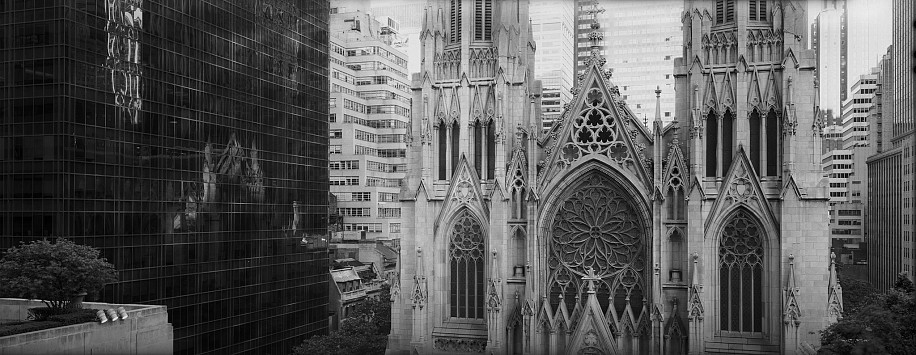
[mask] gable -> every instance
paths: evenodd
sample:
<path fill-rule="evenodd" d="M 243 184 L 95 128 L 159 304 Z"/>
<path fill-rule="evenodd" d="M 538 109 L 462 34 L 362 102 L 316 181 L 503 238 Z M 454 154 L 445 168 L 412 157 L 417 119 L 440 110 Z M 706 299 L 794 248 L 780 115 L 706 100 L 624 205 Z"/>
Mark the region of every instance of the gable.
<path fill-rule="evenodd" d="M 710 211 L 709 216 L 704 225 L 707 232 L 712 225 L 712 221 L 717 218 L 726 215 L 735 209 L 743 206 L 749 210 L 755 212 L 762 218 L 761 222 L 776 226 L 776 218 L 759 183 L 759 178 L 752 165 L 742 145 L 739 144 L 732 165 L 726 175 L 715 202 Z"/>
<path fill-rule="evenodd" d="M 450 186 L 445 196 L 445 203 L 440 211 L 433 228 L 438 229 L 440 223 L 448 218 L 464 207 L 469 208 L 478 218 L 482 224 L 486 224 L 489 216 L 489 211 L 483 199 L 483 194 L 480 188 L 480 181 L 475 171 L 469 164 L 464 153 L 460 157 L 455 173 L 452 177 Z"/>
<path fill-rule="evenodd" d="M 620 171 L 629 173 L 642 182 L 644 186 L 651 186 L 651 181 L 644 152 L 646 144 L 638 143 L 639 137 L 647 142 L 652 142 L 647 132 L 619 98 L 615 88 L 611 88 L 605 77 L 605 73 L 601 71 L 600 61 L 594 61 L 574 91 L 573 104 L 568 106 L 561 118 L 550 132 L 550 138 L 544 152 L 546 156 L 544 170 L 539 175 L 539 183 L 546 184 L 561 171 L 589 160 L 598 159 L 606 161 Z"/>

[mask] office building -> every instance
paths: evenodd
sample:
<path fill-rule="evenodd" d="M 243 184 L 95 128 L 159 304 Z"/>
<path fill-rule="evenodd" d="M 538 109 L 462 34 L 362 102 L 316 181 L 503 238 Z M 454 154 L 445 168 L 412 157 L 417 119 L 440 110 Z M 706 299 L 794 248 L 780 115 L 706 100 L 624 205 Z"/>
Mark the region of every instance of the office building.
<path fill-rule="evenodd" d="M 668 123 L 674 120 L 675 104 L 674 76 L 672 71 L 674 58 L 683 55 L 681 23 L 684 4 L 683 0 L 645 1 L 632 0 L 622 1 L 605 1 L 601 4 L 608 9 L 600 23 L 604 31 L 604 48 L 609 67 L 613 70 L 613 80 L 629 108 L 643 121 L 651 121 L 654 117 L 656 98 L 655 89 L 661 88 L 661 110 L 663 122 Z M 536 55 L 541 56 L 540 49 Z"/>
<path fill-rule="evenodd" d="M 337 214 L 340 218 L 341 232 L 354 231 L 366 231 L 367 239 L 398 239 L 401 233 L 399 192 L 402 179 L 406 172 L 406 132 L 411 113 L 407 56 L 391 45 L 397 41 L 396 22 L 389 18 L 382 18 L 387 22 L 381 23 L 364 10 L 333 13 L 330 18 L 330 136 L 329 149 L 331 193 L 337 198 Z"/>
<path fill-rule="evenodd" d="M 914 153 L 914 117 L 916 113 L 916 85 L 916 74 L 913 70 L 914 62 L 911 49 L 916 48 L 916 4 L 909 1 L 893 0 L 893 43 L 884 57 L 881 74 L 882 111 L 888 113 L 889 117 L 881 122 L 880 128 L 872 134 L 874 141 L 882 141 L 881 148 L 868 159 L 869 171 L 869 216 L 867 226 L 869 248 L 868 257 L 869 267 L 868 274 L 869 280 L 879 292 L 892 287 L 898 273 L 906 272 L 911 279 L 916 268 L 914 253 L 914 200 Z"/>
<path fill-rule="evenodd" d="M 420 61 L 422 57 L 420 51 L 420 33 L 422 26 L 423 13 L 426 5 L 426 0 L 349 0 L 363 3 L 364 4 L 368 1 L 371 7 L 368 11 L 382 21 L 381 19 L 386 17 L 390 18 L 399 23 L 400 27 L 398 39 L 392 43 L 392 46 L 406 54 L 408 61 L 408 74 L 418 73 L 420 69 Z M 336 3 L 341 0 L 335 0 Z"/>
<path fill-rule="evenodd" d="M 866 147 L 869 145 L 868 138 L 868 118 L 871 115 L 876 104 L 875 99 L 876 96 L 878 72 L 879 68 L 873 68 L 871 74 L 861 75 L 851 88 L 846 100 L 843 102 L 841 123 L 842 125 L 842 142 L 843 149 L 853 149 L 857 147 Z"/>
<path fill-rule="evenodd" d="M 0 3 L 0 199 L 0 249 L 25 241 L 60 236 L 97 248 L 119 271 L 119 281 L 106 287 L 100 298 L 103 302 L 166 305 L 174 331 L 175 354 L 286 353 L 305 338 L 327 332 L 328 254 L 325 244 L 328 206 L 327 162 L 328 108 L 327 54 L 328 4 L 324 1 L 206 1 L 113 0 L 109 1 L 25 1 Z"/>
<path fill-rule="evenodd" d="M 811 26 L 811 36 L 812 48 L 817 54 L 817 61 L 816 78 L 818 85 L 820 101 L 819 106 L 821 110 L 831 110 L 835 112 L 841 112 L 841 100 L 845 100 L 847 88 L 846 63 L 846 40 L 847 36 L 845 24 L 845 0 L 839 1 L 830 1 L 824 4 L 824 8 L 820 10 Z"/>
<path fill-rule="evenodd" d="M 536 79 L 541 81 L 542 86 L 541 103 L 541 118 L 543 130 L 548 130 L 559 117 L 565 104 L 569 103 L 572 95 L 569 90 L 575 83 L 575 54 L 576 50 L 575 31 L 575 1 L 533 1 L 530 6 L 533 39 L 537 45 L 534 73 Z"/>

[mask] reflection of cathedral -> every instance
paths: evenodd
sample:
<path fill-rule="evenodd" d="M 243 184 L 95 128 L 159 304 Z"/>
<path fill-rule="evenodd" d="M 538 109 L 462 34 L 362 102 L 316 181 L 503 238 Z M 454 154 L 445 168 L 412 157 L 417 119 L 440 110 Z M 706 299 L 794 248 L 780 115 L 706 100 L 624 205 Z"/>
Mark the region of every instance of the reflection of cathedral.
<path fill-rule="evenodd" d="M 197 222 L 199 213 L 210 212 L 208 203 L 225 202 L 264 202 L 265 193 L 264 182 L 264 176 L 259 163 L 257 146 L 253 142 L 251 148 L 246 150 L 240 144 L 233 133 L 224 149 L 215 150 L 212 143 L 207 143 L 203 150 L 203 159 L 199 181 L 183 182 L 181 201 L 184 205 L 183 210 L 173 218 L 173 230 L 193 229 Z M 236 197 L 229 201 L 221 201 L 218 197 L 219 190 L 233 187 L 241 185 L 243 192 L 231 194 Z"/>
<path fill-rule="evenodd" d="M 388 353 L 601 354 L 662 353 L 805 353 L 819 343 L 819 331 L 839 315 L 841 294 L 829 256 L 827 200 L 818 162 L 821 123 L 816 121 L 813 56 L 794 33 L 805 33 L 804 2 L 780 1 L 687 0 L 683 17 L 685 56 L 674 63 L 678 97 L 676 121 L 663 126 L 659 113 L 650 128 L 635 117 L 618 93 L 604 60 L 595 49 L 560 120 L 544 135 L 539 134 L 539 84 L 531 79 L 535 46 L 531 39 L 526 2 L 429 0 L 421 38 L 425 59 L 414 83 L 414 117 L 411 128 L 410 171 L 402 194 L 405 210 L 399 281 L 392 287 L 393 321 Z"/>

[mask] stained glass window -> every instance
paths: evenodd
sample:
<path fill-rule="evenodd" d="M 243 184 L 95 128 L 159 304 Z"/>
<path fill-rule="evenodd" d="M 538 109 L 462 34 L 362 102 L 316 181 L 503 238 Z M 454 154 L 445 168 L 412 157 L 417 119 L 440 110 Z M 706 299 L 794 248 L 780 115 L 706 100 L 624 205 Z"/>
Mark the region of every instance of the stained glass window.
<path fill-rule="evenodd" d="M 480 223 L 466 209 L 461 211 L 451 231 L 449 247 L 450 273 L 450 317 L 474 319 L 482 319 L 484 315 L 484 269 L 485 241 Z"/>
<path fill-rule="evenodd" d="M 753 217 L 746 210 L 739 210 L 726 225 L 722 233 L 719 246 L 719 257 L 720 321 L 721 330 L 740 332 L 761 332 L 762 306 L 762 264 L 763 260 L 762 229 Z"/>
<path fill-rule="evenodd" d="M 590 175 L 563 200 L 559 204 L 559 209 L 551 227 L 548 263 L 550 270 L 549 288 L 552 305 L 558 306 L 561 301 L 566 302 L 569 310 L 573 310 L 577 299 L 584 301 L 586 288 L 581 279 L 590 267 L 601 280 L 597 285 L 599 302 L 605 310 L 613 304 L 617 314 L 622 315 L 626 308 L 632 306 L 632 311 L 637 320 L 641 310 L 645 286 L 646 255 L 643 224 L 631 202 L 631 198 L 624 193 L 621 186 L 602 174 L 595 172 Z"/>

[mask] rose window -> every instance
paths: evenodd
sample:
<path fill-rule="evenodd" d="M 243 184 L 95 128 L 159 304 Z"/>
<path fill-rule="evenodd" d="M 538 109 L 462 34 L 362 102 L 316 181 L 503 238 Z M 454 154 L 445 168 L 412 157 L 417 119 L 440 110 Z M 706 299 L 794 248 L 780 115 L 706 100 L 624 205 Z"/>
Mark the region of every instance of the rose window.
<path fill-rule="evenodd" d="M 596 284 L 600 303 L 605 309 L 614 303 L 618 315 L 632 302 L 634 316 L 638 316 L 642 306 L 646 265 L 646 254 L 645 231 L 641 220 L 628 197 L 621 187 L 600 173 L 593 173 L 582 184 L 574 189 L 559 205 L 557 214 L 552 224 L 548 259 L 550 270 L 551 305 L 558 306 L 561 299 L 567 303 L 568 310 L 572 311 L 577 301 L 583 301 L 588 286 L 580 279 L 591 269 L 602 280 Z"/>

